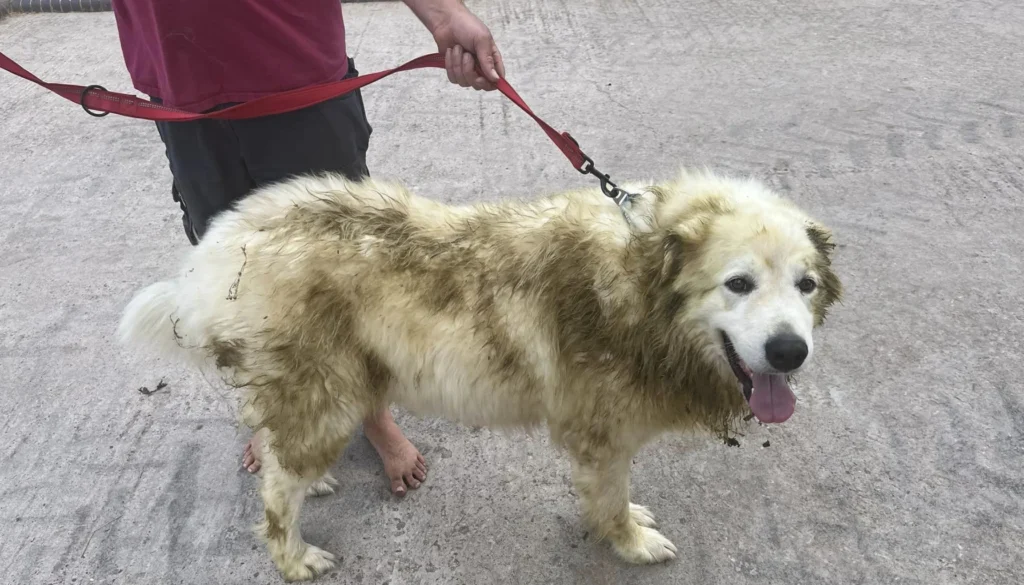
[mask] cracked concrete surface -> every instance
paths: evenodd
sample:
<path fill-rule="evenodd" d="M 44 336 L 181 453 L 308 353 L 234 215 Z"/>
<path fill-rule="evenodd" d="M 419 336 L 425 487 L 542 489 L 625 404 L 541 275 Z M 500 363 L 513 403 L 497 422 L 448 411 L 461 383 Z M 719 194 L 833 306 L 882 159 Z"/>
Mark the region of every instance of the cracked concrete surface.
<path fill-rule="evenodd" d="M 340 495 L 309 502 L 303 524 L 305 538 L 343 558 L 322 583 L 940 584 L 1010 585 L 1024 580 L 1024 391 L 1019 376 L 1024 330 L 1022 247 L 1024 228 L 1024 67 L 1024 6 L 1015 2 L 846 0 L 715 0 L 478 0 L 469 3 L 497 34 L 512 83 L 539 114 L 574 137 L 614 179 L 664 177 L 686 163 L 761 176 L 835 227 L 848 295 L 820 335 L 816 362 L 800 381 L 798 413 L 782 427 L 752 427 L 736 449 L 709 440 L 666 437 L 636 457 L 633 499 L 650 507 L 680 551 L 678 560 L 654 567 L 625 567 L 581 528 L 566 461 L 543 437 L 504 435 L 400 415 L 400 423 L 429 460 L 430 478 L 404 501 L 391 498 L 380 466 L 365 438 L 354 442 L 337 465 Z M 124 350 L 113 339 L 118 314 L 135 289 L 172 272 L 186 246 L 161 144 L 151 123 L 115 117 L 100 118 L 5 73 L 0 79 L 0 579 L 11 584 L 100 583 L 280 583 L 271 562 L 248 531 L 261 513 L 254 480 L 238 466 L 246 434 L 237 427 L 232 393 L 183 368 Z M 446 202 L 531 194 L 585 184 L 531 120 L 503 97 L 451 87 L 439 71 L 395 75 L 364 91 L 374 133 L 369 162 L 374 173 L 401 179 Z M 130 90 L 111 13 L 12 16 L 0 21 L 0 49 L 45 79 Z M 380 70 L 433 50 L 429 36 L 399 3 L 345 4 L 351 49 L 362 72 Z M 136 390 L 164 379 L 168 386 L 148 396 Z"/>

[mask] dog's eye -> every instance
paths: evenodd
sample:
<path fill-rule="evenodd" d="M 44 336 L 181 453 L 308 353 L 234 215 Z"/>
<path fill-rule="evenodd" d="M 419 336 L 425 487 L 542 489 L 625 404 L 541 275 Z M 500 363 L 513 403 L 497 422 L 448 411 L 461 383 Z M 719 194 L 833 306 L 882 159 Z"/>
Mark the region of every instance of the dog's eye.
<path fill-rule="evenodd" d="M 737 294 L 747 294 L 754 290 L 755 286 L 752 280 L 746 277 L 735 277 L 728 280 L 725 284 L 730 291 Z"/>
<path fill-rule="evenodd" d="M 817 283 L 810 277 L 806 277 L 799 281 L 798 286 L 799 290 L 804 294 L 809 294 L 813 292 L 817 287 Z"/>

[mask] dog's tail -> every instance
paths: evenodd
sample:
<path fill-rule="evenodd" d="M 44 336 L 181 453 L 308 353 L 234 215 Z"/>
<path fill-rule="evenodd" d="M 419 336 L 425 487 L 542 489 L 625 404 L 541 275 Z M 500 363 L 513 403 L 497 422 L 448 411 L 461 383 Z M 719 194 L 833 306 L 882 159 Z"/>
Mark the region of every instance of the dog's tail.
<path fill-rule="evenodd" d="M 185 349 L 182 338 L 177 326 L 176 311 L 178 292 L 178 285 L 176 281 L 170 280 L 155 283 L 139 291 L 126 307 L 119 325 L 119 337 L 123 344 L 136 347 L 141 346 L 155 350 L 162 354 L 169 356 L 182 353 Z"/>

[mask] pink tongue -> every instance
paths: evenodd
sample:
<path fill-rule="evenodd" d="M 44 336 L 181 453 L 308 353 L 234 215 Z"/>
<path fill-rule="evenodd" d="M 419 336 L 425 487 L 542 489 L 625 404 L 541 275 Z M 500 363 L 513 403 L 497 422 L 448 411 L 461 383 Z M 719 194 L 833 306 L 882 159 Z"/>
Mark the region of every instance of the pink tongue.
<path fill-rule="evenodd" d="M 753 387 L 749 405 L 754 414 L 762 423 L 783 423 L 794 413 L 796 399 L 784 375 L 774 374 L 756 374 L 752 376 Z"/>

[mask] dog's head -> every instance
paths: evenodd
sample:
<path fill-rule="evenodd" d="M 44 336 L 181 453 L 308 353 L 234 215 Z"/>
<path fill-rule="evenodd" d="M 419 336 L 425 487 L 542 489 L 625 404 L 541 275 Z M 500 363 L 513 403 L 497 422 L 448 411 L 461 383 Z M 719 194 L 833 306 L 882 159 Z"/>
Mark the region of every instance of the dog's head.
<path fill-rule="evenodd" d="M 736 378 L 738 391 L 742 391 L 756 417 L 763 422 L 784 422 L 793 414 L 796 398 L 789 385 L 789 377 L 808 363 L 814 353 L 813 330 L 824 321 L 828 310 L 841 296 L 842 286 L 831 265 L 833 246 L 830 231 L 757 181 L 726 179 L 709 175 L 685 175 L 678 181 L 655 189 L 649 217 L 658 252 L 659 282 L 655 294 L 675 297 L 680 311 L 671 318 L 690 335 L 697 333 L 711 356 L 723 370 Z"/>

